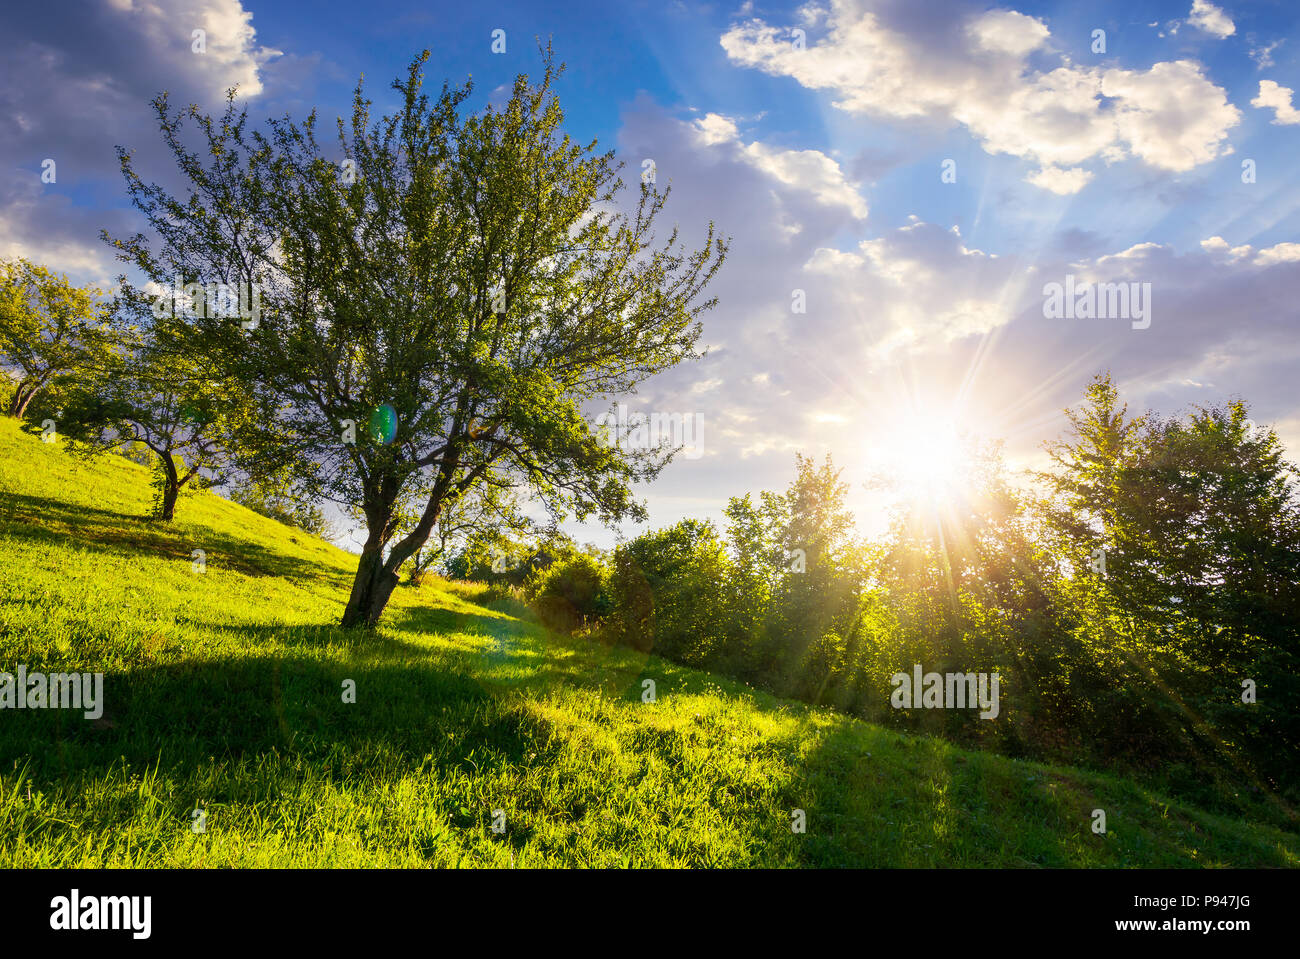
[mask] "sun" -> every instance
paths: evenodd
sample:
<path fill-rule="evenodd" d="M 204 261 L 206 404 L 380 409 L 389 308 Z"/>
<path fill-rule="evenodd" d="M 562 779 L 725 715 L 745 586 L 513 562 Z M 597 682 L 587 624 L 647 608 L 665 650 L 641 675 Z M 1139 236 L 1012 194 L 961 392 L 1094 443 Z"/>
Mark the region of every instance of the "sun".
<path fill-rule="evenodd" d="M 874 465 L 885 481 L 902 497 L 936 504 L 949 502 L 965 490 L 970 478 L 971 463 L 960 424 L 953 417 L 925 412 L 916 412 L 901 417 L 884 432 L 873 454 Z"/>

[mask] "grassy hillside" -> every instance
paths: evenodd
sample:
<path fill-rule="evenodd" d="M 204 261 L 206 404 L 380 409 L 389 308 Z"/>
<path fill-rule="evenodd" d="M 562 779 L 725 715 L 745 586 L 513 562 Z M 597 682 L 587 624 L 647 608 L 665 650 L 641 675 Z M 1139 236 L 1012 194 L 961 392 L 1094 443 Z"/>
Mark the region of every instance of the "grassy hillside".
<path fill-rule="evenodd" d="M 336 630 L 353 566 L 347 553 L 207 493 L 184 498 L 170 528 L 143 519 L 151 500 L 147 470 L 118 456 L 87 464 L 1 420 L 0 424 L 0 670 L 103 671 L 107 708 L 99 721 L 63 710 L 0 711 L 0 866 L 1150 866 L 1296 866 L 1300 843 L 1295 834 L 1212 816 L 1111 777 L 968 752 L 771 697 L 637 653 L 549 635 L 519 610 L 480 604 L 481 588 L 446 582 L 398 590 L 376 636 Z M 1108 834 L 1091 833 L 1092 809 L 1106 810 Z M 806 810 L 807 833 L 791 832 L 793 809 Z M 641 702 L 646 677 L 657 683 L 657 703 Z M 204 833 L 191 829 L 196 805 L 206 810 Z M 343 683 L 355 680 L 356 704 L 343 703 Z M 206 571 L 191 568 L 194 549 L 206 552 Z M 504 811 L 505 833 L 492 832 L 494 809 Z"/>

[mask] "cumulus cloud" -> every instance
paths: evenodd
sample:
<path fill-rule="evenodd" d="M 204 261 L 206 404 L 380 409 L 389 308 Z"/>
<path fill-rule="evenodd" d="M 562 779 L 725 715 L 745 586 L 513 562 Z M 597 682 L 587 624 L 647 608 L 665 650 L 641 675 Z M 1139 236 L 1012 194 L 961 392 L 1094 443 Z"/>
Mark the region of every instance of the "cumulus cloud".
<path fill-rule="evenodd" d="M 1247 260 L 1255 266 L 1270 266 L 1276 264 L 1296 262 L 1300 261 L 1300 243 L 1285 241 L 1257 250 L 1250 243 L 1231 247 L 1222 237 L 1215 235 L 1201 242 L 1202 248 L 1213 254 L 1219 254 L 1231 261 Z"/>
<path fill-rule="evenodd" d="M 801 50 L 789 41 L 788 31 L 755 18 L 731 27 L 719 41 L 733 63 L 792 78 L 807 88 L 831 91 L 834 106 L 849 113 L 891 119 L 925 118 L 964 125 L 989 153 L 1013 155 L 1037 162 L 1041 169 L 1029 181 L 1059 193 L 1082 188 L 1088 178 L 1078 164 L 1097 159 L 1112 162 L 1131 155 L 1160 170 L 1183 172 L 1231 151 L 1226 137 L 1241 115 L 1194 60 L 1160 61 L 1146 70 L 1077 65 L 1050 50 L 1050 32 L 1043 20 L 1006 9 L 975 13 L 959 7 L 922 18 L 907 14 L 907 5 L 886 0 L 873 3 L 835 0 L 828 14 L 825 36 Z"/>
<path fill-rule="evenodd" d="M 699 143 L 707 147 L 725 146 L 731 148 L 744 162 L 791 188 L 808 192 L 823 204 L 845 207 L 855 218 L 866 218 L 868 211 L 866 202 L 846 177 L 836 161 L 817 150 L 783 150 L 755 141 L 745 144 L 733 119 L 711 112 L 695 122 Z"/>
<path fill-rule="evenodd" d="M 1194 0 L 1187 22 L 1196 27 L 1216 37 L 1225 38 L 1235 33 L 1235 25 L 1227 14 L 1208 0 Z"/>
<path fill-rule="evenodd" d="M 1295 108 L 1292 102 L 1293 90 L 1270 80 L 1261 80 L 1258 95 L 1250 101 L 1252 106 L 1258 108 L 1270 108 L 1274 110 L 1275 116 L 1271 122 L 1276 125 L 1290 125 L 1300 123 L 1300 111 Z"/>
<path fill-rule="evenodd" d="M 0 61 L 0 166 L 6 174 L 0 187 L 0 219 L 3 223 L 3 254 L 45 258 L 85 279 L 101 282 L 116 269 L 98 237 L 99 229 L 124 226 L 128 221 L 113 211 L 123 189 L 114 149 L 119 143 L 134 150 L 142 163 L 166 159 L 148 102 L 166 89 L 177 106 L 195 102 L 208 109 L 219 108 L 225 90 L 236 85 L 244 96 L 265 95 L 267 71 L 280 52 L 258 44 L 249 12 L 236 0 L 69 0 L 55 18 L 37 4 L 0 4 L 0 36 L 5 36 L 5 52 Z M 40 165 L 44 159 L 55 160 L 57 181 L 42 184 Z M 195 52 L 195 30 L 202 30 L 204 53 Z M 86 203 L 85 197 L 93 194 L 99 202 Z"/>
<path fill-rule="evenodd" d="M 918 221 L 864 241 L 848 252 L 825 246 L 814 251 L 802 269 L 814 293 L 819 315 L 850 322 L 856 343 L 838 343 L 834 350 L 846 349 L 869 365 L 886 362 L 912 351 L 941 348 L 959 339 L 988 333 L 1012 318 L 1004 299 L 1007 283 L 1013 279 L 1014 264 L 965 245 L 958 231 Z M 828 323 L 827 335 L 841 338 Z"/>

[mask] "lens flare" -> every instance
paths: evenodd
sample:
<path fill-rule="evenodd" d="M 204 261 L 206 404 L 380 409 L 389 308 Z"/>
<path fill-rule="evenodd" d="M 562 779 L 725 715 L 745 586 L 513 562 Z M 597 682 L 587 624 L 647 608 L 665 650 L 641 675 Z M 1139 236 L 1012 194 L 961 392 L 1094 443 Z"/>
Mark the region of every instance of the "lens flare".
<path fill-rule="evenodd" d="M 369 423 L 369 434 L 373 441 L 382 445 L 391 444 L 395 438 L 398 426 L 398 417 L 393 407 L 389 404 L 383 404 L 373 409 Z"/>

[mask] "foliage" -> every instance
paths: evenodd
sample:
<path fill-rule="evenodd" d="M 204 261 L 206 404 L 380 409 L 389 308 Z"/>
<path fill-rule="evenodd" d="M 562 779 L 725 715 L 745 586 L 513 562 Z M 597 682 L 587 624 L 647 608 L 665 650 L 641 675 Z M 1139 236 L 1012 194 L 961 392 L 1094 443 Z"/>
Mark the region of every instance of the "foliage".
<path fill-rule="evenodd" d="M 110 356 L 116 339 L 101 289 L 73 286 L 67 277 L 25 259 L 0 261 L 0 365 L 7 367 L 6 412 L 12 417 L 24 417 L 32 400 L 41 394 L 58 396 L 67 385 L 101 373 Z M 56 410 L 61 403 L 54 398 L 48 408 Z"/>
<path fill-rule="evenodd" d="M 1260 792 L 1295 798 L 1300 787 L 1300 674 L 1296 585 L 1300 580 L 1300 513 L 1294 489 L 1295 468 L 1285 460 L 1274 432 L 1251 425 L 1243 402 L 1195 410 L 1185 417 L 1128 416 L 1107 376 L 1092 385 L 1083 408 L 1066 412 L 1072 435 L 1050 445 L 1055 471 L 1041 476 L 1043 494 L 1014 489 L 998 446 L 968 440 L 966 484 L 940 506 L 922 496 L 901 497 L 887 537 L 871 545 L 856 541 L 844 503 L 846 489 L 833 465 L 797 457 L 795 479 L 786 491 L 731 499 L 726 549 L 710 525 L 691 520 L 634 538 L 615 552 L 609 632 L 624 643 L 813 703 L 828 704 L 883 724 L 1021 755 L 1167 775 L 1204 801 L 1232 802 L 1245 769 Z M 893 677 L 920 664 L 925 672 L 999 674 L 1003 697 L 999 722 L 982 721 L 975 710 L 892 709 Z M 1258 702 L 1243 702 L 1245 685 L 1252 685 Z"/>
<path fill-rule="evenodd" d="M 724 580 L 730 561 L 712 523 L 688 519 L 660 532 L 643 535 L 616 548 L 611 586 L 616 613 L 615 634 L 625 643 L 689 665 L 703 665 L 712 659 L 723 631 L 723 610 L 717 602 L 717 584 Z"/>
<path fill-rule="evenodd" d="M 146 333 L 120 337 L 107 358 L 104 375 L 80 380 L 66 389 L 59 423 L 75 450 L 89 457 L 137 443 L 153 452 L 154 517 L 171 522 L 180 493 L 192 487 L 211 484 L 225 459 L 222 439 L 235 431 L 249 416 L 249 406 L 236 386 L 206 377 L 201 363 L 167 348 L 167 329 L 157 323 Z"/>
<path fill-rule="evenodd" d="M 526 584 L 526 596 L 544 625 L 570 635 L 600 621 L 611 611 L 611 600 L 609 589 L 610 570 L 597 558 L 583 552 L 575 552 L 533 572 Z"/>
<path fill-rule="evenodd" d="M 1300 510 L 1295 493 L 1296 468 L 1285 460 L 1276 433 L 1249 423 L 1244 402 L 1196 409 L 1186 417 L 1127 417 L 1108 376 L 1093 382 L 1085 406 L 1069 415 L 1077 440 L 1050 447 L 1057 469 L 1048 476 L 1054 497 L 1044 510 L 1046 523 L 1075 573 L 1060 582 L 1060 601 L 1078 611 L 1075 635 L 1104 674 L 1109 688 L 1095 699 L 1106 718 L 1104 744 L 1114 749 L 1212 768 L 1248 766 L 1262 787 L 1298 794 L 1296 757 L 1300 754 L 1300 601 L 1294 589 L 1300 578 Z M 1086 575 L 1082 557 L 1105 556 L 1105 575 Z M 1242 702 L 1246 681 L 1254 685 L 1255 704 Z"/>

